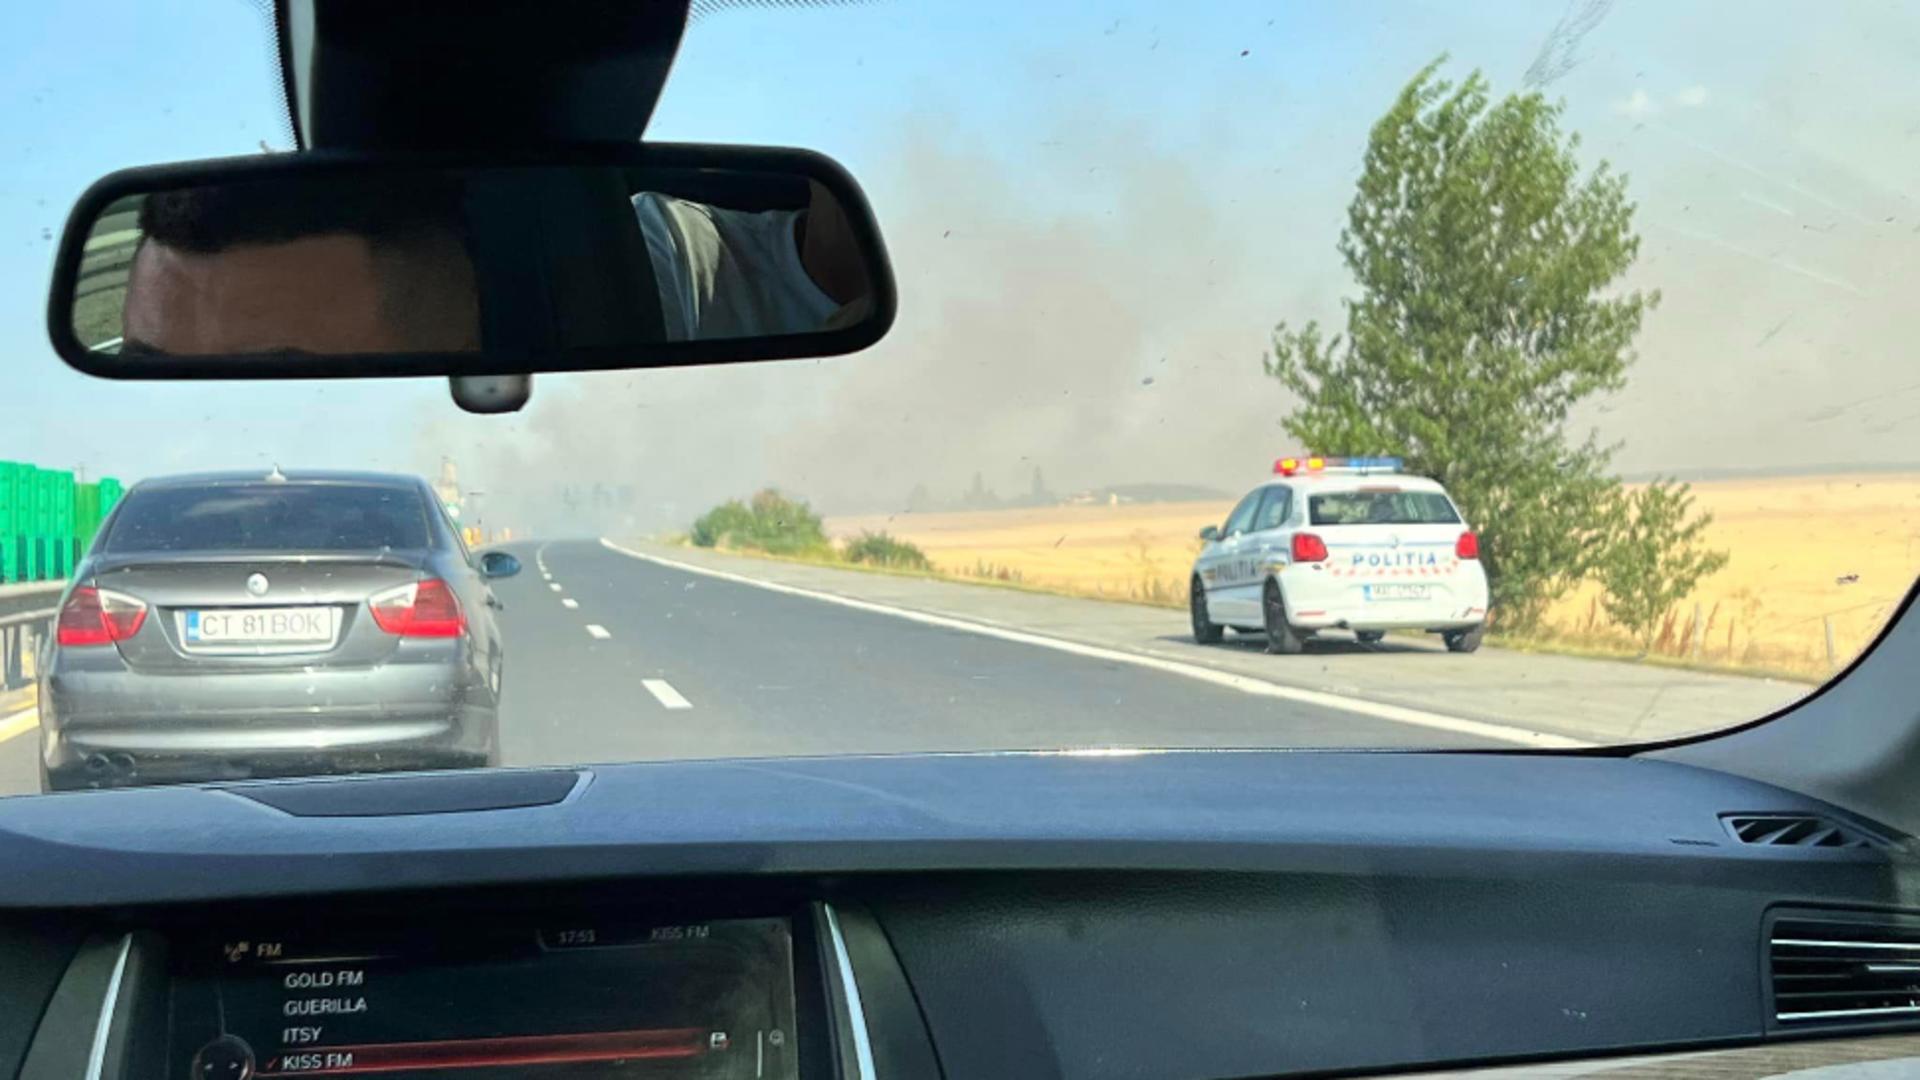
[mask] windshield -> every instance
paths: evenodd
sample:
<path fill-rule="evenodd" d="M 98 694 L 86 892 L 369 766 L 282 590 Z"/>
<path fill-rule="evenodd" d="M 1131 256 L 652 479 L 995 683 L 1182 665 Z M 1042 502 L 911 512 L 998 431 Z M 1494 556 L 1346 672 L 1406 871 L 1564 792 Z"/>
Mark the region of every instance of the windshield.
<path fill-rule="evenodd" d="M 841 358 L 539 376 L 524 411 L 478 416 L 454 408 L 445 379 L 107 382 L 67 369 L 47 345 L 49 272 L 68 208 L 103 173 L 130 165 L 294 150 L 270 18 L 230 0 L 151 5 L 19 5 L 6 19 L 0 314 L 11 356 L 0 402 L 0 793 L 361 771 L 811 755 L 1198 748 L 1574 749 L 1671 739 L 1756 721 L 1817 690 L 1875 641 L 1920 572 L 1920 386 L 1914 367 L 1919 92 L 1909 74 L 1920 9 L 1896 5 L 1685 3 L 1087 4 L 699 4 L 646 137 L 813 148 L 845 165 L 871 202 L 898 283 L 899 317 L 879 345 Z M 804 184 L 755 213 L 657 192 L 617 193 L 665 297 L 655 325 L 830 323 L 851 305 L 805 245 L 826 219 Z M 127 325 L 101 298 L 158 255 L 142 229 L 193 235 L 181 207 L 115 206 L 87 249 L 76 313 L 87 340 L 109 348 Z M 305 272 L 229 282 L 274 293 L 259 319 L 284 321 L 352 283 Z M 779 289 L 730 298 L 714 267 L 746 258 Z M 268 262 L 279 236 L 234 241 Z"/>

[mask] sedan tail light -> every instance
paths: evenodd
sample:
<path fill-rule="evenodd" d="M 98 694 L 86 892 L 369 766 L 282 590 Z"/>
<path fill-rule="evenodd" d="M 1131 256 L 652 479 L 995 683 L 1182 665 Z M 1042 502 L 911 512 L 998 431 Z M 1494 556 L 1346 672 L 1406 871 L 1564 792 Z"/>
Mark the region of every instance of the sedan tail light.
<path fill-rule="evenodd" d="M 1470 530 L 1462 533 L 1456 541 L 1456 558 L 1463 560 L 1477 560 L 1479 556 L 1479 545 L 1476 533 Z"/>
<path fill-rule="evenodd" d="M 374 622 L 382 631 L 402 637 L 446 638 L 462 636 L 466 629 L 464 614 L 450 587 L 441 579 L 431 578 L 376 594 L 368 599 L 368 603 Z"/>
<path fill-rule="evenodd" d="M 131 638 L 139 631 L 148 613 L 148 606 L 139 599 L 120 593 L 91 586 L 81 586 L 74 589 L 59 613 L 56 632 L 58 646 L 93 646 L 109 644 Z"/>
<path fill-rule="evenodd" d="M 1293 561 L 1307 563 L 1325 561 L 1328 557 L 1328 550 L 1323 540 L 1314 533 L 1294 533 L 1291 550 Z"/>

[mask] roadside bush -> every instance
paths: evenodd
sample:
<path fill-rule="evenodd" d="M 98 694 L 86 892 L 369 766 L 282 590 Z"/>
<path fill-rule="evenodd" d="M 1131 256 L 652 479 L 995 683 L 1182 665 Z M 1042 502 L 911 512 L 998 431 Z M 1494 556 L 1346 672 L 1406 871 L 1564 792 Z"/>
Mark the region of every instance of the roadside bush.
<path fill-rule="evenodd" d="M 1712 519 L 1710 514 L 1694 514 L 1690 485 L 1656 481 L 1637 491 L 1620 494 L 1608 511 L 1608 538 L 1598 565 L 1598 576 L 1605 593 L 1600 603 L 1609 617 L 1633 637 L 1644 653 L 1655 648 L 1655 634 L 1665 616 L 1667 626 L 1661 637 L 1670 636 L 1673 622 L 1670 609 L 1691 594 L 1700 580 L 1726 566 L 1729 557 L 1726 552 L 1703 550 L 1696 545 Z"/>
<path fill-rule="evenodd" d="M 895 538 L 885 532 L 863 531 L 860 536 L 846 544 L 844 556 L 849 562 L 917 570 L 928 570 L 932 568 L 930 561 L 921 549 L 910 542 Z"/>
<path fill-rule="evenodd" d="M 731 547 L 764 551 L 772 554 L 793 555 L 822 552 L 830 549 L 820 518 L 804 501 L 791 499 L 771 488 L 756 494 L 746 502 L 731 500 L 703 515 L 694 522 L 688 538 L 694 545 L 704 547 Z"/>

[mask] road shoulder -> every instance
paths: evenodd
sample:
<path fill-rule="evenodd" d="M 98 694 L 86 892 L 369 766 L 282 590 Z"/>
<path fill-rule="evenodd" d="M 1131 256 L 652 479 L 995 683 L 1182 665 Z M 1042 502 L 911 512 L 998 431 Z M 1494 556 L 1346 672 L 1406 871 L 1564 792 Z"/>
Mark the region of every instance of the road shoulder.
<path fill-rule="evenodd" d="M 1491 726 L 1487 734 L 1510 744 L 1551 747 L 1654 740 L 1744 722 L 1786 706 L 1811 689 L 1791 682 L 1491 649 L 1463 657 L 1414 639 L 1370 648 L 1343 641 L 1316 642 L 1300 657 L 1267 656 L 1256 639 L 1230 635 L 1225 645 L 1200 647 L 1189 638 L 1181 613 L 1164 609 L 802 564 L 624 538 L 616 546 L 631 554 L 796 590 L 1095 649 L 1123 653 L 1139 662 L 1161 662 L 1303 693 L 1320 705 L 1330 696 L 1378 715 L 1409 709 L 1413 722 Z"/>

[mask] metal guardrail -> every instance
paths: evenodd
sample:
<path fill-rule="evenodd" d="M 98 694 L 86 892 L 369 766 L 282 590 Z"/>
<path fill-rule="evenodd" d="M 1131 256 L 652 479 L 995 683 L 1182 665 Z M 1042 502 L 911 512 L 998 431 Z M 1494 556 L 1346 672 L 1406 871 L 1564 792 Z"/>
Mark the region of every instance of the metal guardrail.
<path fill-rule="evenodd" d="M 39 645 L 51 628 L 58 609 L 48 608 L 0 616 L 0 691 L 19 689 L 32 681 L 33 673 L 28 670 L 27 660 L 36 656 Z"/>
<path fill-rule="evenodd" d="M 66 582 L 54 581 L 0 586 L 0 691 L 19 689 L 32 681 L 34 674 L 29 667 L 29 661 L 37 657 L 37 650 L 46 636 L 57 613 L 57 602 Z"/>
<path fill-rule="evenodd" d="M 66 584 L 63 580 L 37 581 L 0 585 L 0 619 L 24 612 L 55 606 Z"/>

